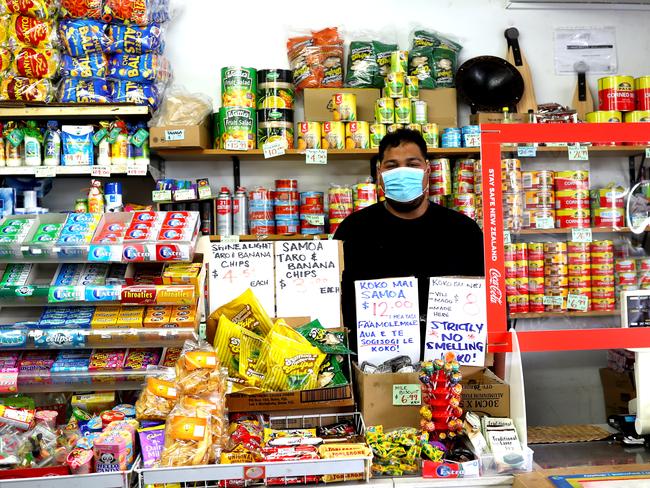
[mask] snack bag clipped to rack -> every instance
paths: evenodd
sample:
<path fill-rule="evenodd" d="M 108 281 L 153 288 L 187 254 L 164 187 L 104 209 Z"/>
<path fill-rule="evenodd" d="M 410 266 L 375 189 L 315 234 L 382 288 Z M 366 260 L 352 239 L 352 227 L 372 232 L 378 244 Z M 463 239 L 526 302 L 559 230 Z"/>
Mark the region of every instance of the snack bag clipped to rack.
<path fill-rule="evenodd" d="M 147 378 L 146 385 L 135 404 L 136 416 L 137 420 L 165 420 L 173 408 L 178 398 L 178 393 L 176 385 L 174 382 L 175 376 L 173 369 L 160 367 L 157 372 Z"/>
<path fill-rule="evenodd" d="M 343 41 L 336 27 L 322 29 L 318 31 L 312 31 L 310 35 L 299 36 L 288 39 L 287 47 L 289 62 L 294 74 L 294 83 L 298 91 L 306 88 L 329 87 L 343 87 Z"/>
<path fill-rule="evenodd" d="M 60 17 L 65 18 L 84 18 L 100 20 L 102 16 L 102 0 L 61 0 Z"/>
<path fill-rule="evenodd" d="M 204 393 L 218 393 L 225 394 L 226 384 L 226 375 L 220 366 L 220 362 L 214 349 L 210 344 L 204 341 L 199 341 L 187 340 L 184 345 L 181 355 L 176 365 L 176 383 L 181 393 L 187 395 L 200 395 Z"/>
<path fill-rule="evenodd" d="M 193 466 L 207 464 L 210 459 L 210 449 L 212 442 L 211 417 L 211 407 L 190 400 L 186 397 L 182 397 L 180 401 L 174 408 L 167 419 L 165 429 L 165 443 L 158 465 L 162 467 L 185 466 Z"/>
<path fill-rule="evenodd" d="M 267 335 L 273 325 L 272 321 L 251 289 L 247 289 L 244 293 L 230 302 L 223 305 L 209 315 L 207 322 L 207 328 L 206 335 L 209 341 L 214 339 L 220 317 L 224 315 L 234 323 L 243 327 L 263 337 Z"/>
<path fill-rule="evenodd" d="M 57 11 L 57 2 L 54 0 L 38 0 L 20 1 L 12 0 L 0 0 L 0 15 L 11 14 L 17 14 L 40 19 L 51 19 L 56 17 Z"/>
<path fill-rule="evenodd" d="M 39 49 L 51 49 L 56 47 L 58 42 L 54 22 L 50 20 L 39 19 L 20 15 L 13 15 L 0 17 L 0 44 L 12 50 L 18 49 L 22 47 L 31 47 Z"/>

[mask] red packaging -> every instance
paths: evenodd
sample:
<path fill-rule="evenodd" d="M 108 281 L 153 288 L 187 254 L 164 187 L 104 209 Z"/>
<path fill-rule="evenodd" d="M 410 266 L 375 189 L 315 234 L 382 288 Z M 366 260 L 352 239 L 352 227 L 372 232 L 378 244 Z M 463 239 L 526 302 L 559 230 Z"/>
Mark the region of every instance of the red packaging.
<path fill-rule="evenodd" d="M 509 296 L 513 296 L 517 294 L 517 279 L 515 278 L 509 278 L 505 280 L 505 286 L 506 294 Z"/>
<path fill-rule="evenodd" d="M 572 288 L 590 288 L 592 284 L 591 277 L 589 276 L 568 276 L 568 286 Z"/>
<path fill-rule="evenodd" d="M 135 240 L 139 241 L 152 239 L 153 235 L 152 229 L 140 230 L 142 229 L 134 229 L 132 230 L 128 230 L 124 238 L 125 241 Z"/>
<path fill-rule="evenodd" d="M 556 219 L 556 228 L 590 228 L 590 221 L 589 217 L 583 218 L 577 218 L 574 216 L 565 216 L 561 217 L 557 216 Z"/>
<path fill-rule="evenodd" d="M 627 259 L 625 260 L 617 260 L 615 263 L 615 273 L 635 273 L 637 268 L 635 259 Z"/>
<path fill-rule="evenodd" d="M 592 289 L 598 287 L 613 287 L 615 283 L 615 279 L 614 275 L 592 275 L 591 279 L 591 283 Z"/>
<path fill-rule="evenodd" d="M 251 219 L 250 229 L 251 235 L 270 235 L 276 233 L 276 229 L 275 225 L 259 225 L 253 224 Z"/>
<path fill-rule="evenodd" d="M 121 421 L 125 419 L 124 413 L 115 411 L 105 411 L 100 416 L 102 423 L 102 428 L 106 428 L 111 422 L 116 421 Z"/>
<path fill-rule="evenodd" d="M 300 225 L 287 223 L 280 221 L 276 224 L 276 234 L 296 234 L 300 232 Z"/>
<path fill-rule="evenodd" d="M 543 294 L 544 290 L 544 277 L 536 277 L 534 278 L 528 278 L 528 285 L 529 295 Z"/>
<path fill-rule="evenodd" d="M 580 253 L 590 253 L 590 243 L 586 242 L 579 242 L 569 241 L 567 244 L 567 250 L 569 254 Z"/>
<path fill-rule="evenodd" d="M 616 283 L 619 285 L 637 285 L 638 279 L 638 278 L 635 272 L 630 273 L 620 273 L 616 279 Z"/>
<path fill-rule="evenodd" d="M 517 295 L 508 295 L 507 297 L 507 301 L 509 308 L 509 313 L 511 314 L 520 313 L 520 309 L 519 304 L 517 299 Z"/>
<path fill-rule="evenodd" d="M 123 246 L 122 257 L 125 262 L 132 262 L 149 261 L 151 256 L 147 246 L 140 244 L 129 244 Z"/>
<path fill-rule="evenodd" d="M 592 286 L 591 293 L 592 291 L 592 297 L 595 299 L 609 298 L 614 299 L 615 297 L 615 287 L 596 287 Z"/>
<path fill-rule="evenodd" d="M 607 240 L 601 241 L 593 241 L 590 248 L 592 253 L 605 252 L 613 252 L 614 248 L 613 241 Z"/>
<path fill-rule="evenodd" d="M 594 311 L 613 311 L 615 308 L 615 299 L 611 298 L 607 299 L 599 299 L 593 298 L 591 301 L 591 309 Z"/>
<path fill-rule="evenodd" d="M 591 276 L 592 272 L 591 265 L 587 264 L 576 264 L 568 265 L 568 276 Z"/>
<path fill-rule="evenodd" d="M 591 263 L 591 255 L 588 250 L 585 252 L 577 252 L 568 254 L 568 265 L 587 265 Z"/>
<path fill-rule="evenodd" d="M 528 260 L 528 277 L 544 277 L 544 260 L 534 260 L 536 261 Z"/>
<path fill-rule="evenodd" d="M 540 313 L 544 312 L 544 307 L 543 300 L 544 294 L 529 294 L 529 313 Z"/>
<path fill-rule="evenodd" d="M 191 234 L 187 229 L 171 228 L 163 228 L 158 232 L 157 240 L 162 241 L 185 241 L 190 240 Z"/>
<path fill-rule="evenodd" d="M 605 217 L 593 216 L 593 223 L 594 227 L 625 227 L 625 217 L 621 215 L 617 215 L 614 217 Z"/>
<path fill-rule="evenodd" d="M 184 260 L 189 257 L 187 249 L 187 245 L 182 247 L 174 244 L 164 244 L 160 245 L 156 245 L 155 251 L 156 253 L 156 261 L 175 261 Z"/>
<path fill-rule="evenodd" d="M 172 219 L 189 219 L 191 216 L 190 212 L 186 211 L 168 211 L 165 216 L 165 220 Z"/>
<path fill-rule="evenodd" d="M 143 222 L 154 222 L 159 220 L 159 213 L 152 211 L 136 211 L 133 215 L 132 223 Z"/>
<path fill-rule="evenodd" d="M 300 209 L 298 205 L 275 205 L 275 213 L 276 217 L 279 216 L 295 216 L 296 219 L 298 219 L 300 213 Z M 281 220 L 283 219 L 278 219 Z"/>

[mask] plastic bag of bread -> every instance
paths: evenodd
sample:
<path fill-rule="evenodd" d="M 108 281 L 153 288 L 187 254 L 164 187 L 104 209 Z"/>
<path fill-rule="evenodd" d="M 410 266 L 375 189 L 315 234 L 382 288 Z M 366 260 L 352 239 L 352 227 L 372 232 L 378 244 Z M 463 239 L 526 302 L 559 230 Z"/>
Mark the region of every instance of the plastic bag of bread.
<path fill-rule="evenodd" d="M 11 72 L 16 76 L 31 78 L 53 78 L 57 75 L 60 58 L 57 50 L 49 49 L 37 49 L 26 47 L 14 51 L 14 55 Z"/>
<path fill-rule="evenodd" d="M 172 125 L 186 126 L 199 124 L 212 113 L 212 109 L 213 103 L 211 98 L 201 93 L 191 93 L 182 86 L 177 85 L 173 85 L 166 91 L 164 99 L 159 109 L 149 123 L 149 127 L 158 127 Z"/>
<path fill-rule="evenodd" d="M 6 101 L 51 102 L 54 97 L 54 89 L 52 83 L 46 79 L 39 79 L 22 77 L 7 76 L 0 78 L 0 101 Z"/>
<path fill-rule="evenodd" d="M 13 50 L 26 46 L 41 49 L 54 48 L 57 44 L 57 36 L 53 21 L 18 15 L 0 17 L 0 43 Z"/>
<path fill-rule="evenodd" d="M 229 439 L 227 417 L 225 411 L 225 397 L 221 394 L 210 394 L 199 396 L 187 396 L 182 398 L 186 406 L 195 407 L 203 407 L 207 408 L 210 414 L 210 429 L 212 436 L 212 441 L 209 454 L 209 462 L 213 463 L 220 458 L 221 453 L 225 448 Z"/>
<path fill-rule="evenodd" d="M 0 0 L 0 15 L 7 14 L 18 14 L 35 18 L 46 19 L 55 18 L 57 13 L 57 2 L 53 0 Z"/>
<path fill-rule="evenodd" d="M 210 457 L 210 447 L 212 443 L 211 416 L 211 407 L 203 404 L 197 404 L 183 396 L 167 418 L 165 429 L 165 440 L 159 463 L 159 467 L 190 466 L 208 464 Z"/>
<path fill-rule="evenodd" d="M 174 382 L 175 374 L 173 369 L 160 367 L 158 371 L 147 377 L 147 382 L 138 399 L 135 404 L 136 416 L 137 420 L 166 420 L 177 401 L 178 397 L 177 387 Z"/>
<path fill-rule="evenodd" d="M 176 383 L 181 393 L 185 395 L 199 395 L 209 393 L 218 393 L 225 394 L 225 386 L 227 373 L 225 374 L 221 367 L 215 350 L 209 343 L 202 341 L 187 340 L 184 345 L 180 356 L 176 366 Z"/>
<path fill-rule="evenodd" d="M 209 341 L 213 341 L 218 322 L 221 316 L 224 315 L 232 322 L 249 330 L 260 336 L 265 337 L 270 330 L 273 324 L 270 318 L 251 289 L 247 289 L 244 293 L 230 302 L 220 307 L 216 310 L 208 317 L 206 335 Z"/>

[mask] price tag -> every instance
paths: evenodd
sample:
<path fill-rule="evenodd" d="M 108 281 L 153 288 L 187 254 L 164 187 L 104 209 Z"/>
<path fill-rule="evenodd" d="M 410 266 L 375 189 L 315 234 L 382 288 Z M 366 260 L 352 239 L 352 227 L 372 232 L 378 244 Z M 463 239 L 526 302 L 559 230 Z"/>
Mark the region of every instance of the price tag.
<path fill-rule="evenodd" d="M 171 201 L 172 199 L 172 194 L 171 190 L 154 190 L 156 191 L 152 191 L 152 200 L 155 201 Z"/>
<path fill-rule="evenodd" d="M 465 147 L 480 147 L 481 143 L 481 137 L 480 133 L 478 134 L 466 134 L 465 137 Z"/>
<path fill-rule="evenodd" d="M 241 240 L 239 235 L 228 235 L 226 236 L 221 236 L 221 238 L 220 242 L 223 243 L 230 244 L 237 243 Z"/>
<path fill-rule="evenodd" d="M 56 175 L 56 166 L 40 166 L 35 168 L 35 177 L 39 178 L 40 177 L 55 177 Z"/>
<path fill-rule="evenodd" d="M 198 195 L 199 199 L 206 199 L 211 197 L 212 196 L 211 192 L 211 188 L 208 186 L 199 186 L 198 189 Z"/>
<path fill-rule="evenodd" d="M 589 302 L 589 298 L 584 295 L 579 295 L 569 294 L 567 297 L 567 309 L 570 309 L 585 312 L 587 311 Z"/>
<path fill-rule="evenodd" d="M 646 158 L 650 158 L 650 147 L 646 147 L 648 148 L 645 148 L 645 156 Z"/>
<path fill-rule="evenodd" d="M 511 235 L 509 231 L 504 231 L 504 245 L 508 245 L 512 243 L 511 239 Z"/>
<path fill-rule="evenodd" d="M 267 159 L 279 156 L 285 154 L 285 149 L 287 145 L 286 140 L 282 139 L 284 140 L 279 140 L 265 143 L 262 148 L 264 154 L 264 158 Z"/>
<path fill-rule="evenodd" d="M 393 405 L 398 406 L 411 406 L 415 405 L 417 406 L 421 405 L 421 389 L 419 384 L 393 384 Z"/>
<path fill-rule="evenodd" d="M 233 151 L 248 151 L 248 143 L 246 140 L 236 139 L 228 139 L 225 144 L 225 149 Z"/>
<path fill-rule="evenodd" d="M 543 305 L 556 306 L 562 306 L 563 304 L 563 298 L 560 296 L 543 296 Z"/>
<path fill-rule="evenodd" d="M 572 241 L 577 242 L 588 243 L 592 242 L 592 230 L 589 228 L 573 228 L 572 231 Z"/>
<path fill-rule="evenodd" d="M 197 198 L 196 193 L 194 189 L 183 189 L 179 190 L 176 190 L 173 194 L 173 198 L 175 201 L 179 201 L 192 200 Z"/>
<path fill-rule="evenodd" d="M 552 217 L 545 217 L 539 218 L 539 216 L 536 220 L 536 228 L 539 229 L 550 229 L 554 228 L 554 221 Z"/>
<path fill-rule="evenodd" d="M 536 147 L 534 146 L 518 146 L 517 149 L 517 156 L 520 157 L 536 157 Z"/>
<path fill-rule="evenodd" d="M 321 165 L 327 164 L 327 150 L 323 149 L 306 149 L 305 153 L 306 161 L 305 159 L 306 164 L 323 164 Z"/>
<path fill-rule="evenodd" d="M 303 216 L 307 222 L 311 225 L 315 226 L 319 226 L 324 225 L 324 216 L 322 215 L 303 215 Z"/>
<path fill-rule="evenodd" d="M 91 176 L 94 177 L 110 177 L 111 175 L 110 167 L 106 166 L 92 166 L 91 171 Z"/>
<path fill-rule="evenodd" d="M 577 145 L 572 145 L 568 146 L 568 159 L 571 161 L 588 161 L 588 149 L 586 146 L 582 146 L 575 144 Z"/>
<path fill-rule="evenodd" d="M 146 163 L 143 163 L 132 161 L 127 161 L 127 176 L 147 176 L 148 166 Z"/>

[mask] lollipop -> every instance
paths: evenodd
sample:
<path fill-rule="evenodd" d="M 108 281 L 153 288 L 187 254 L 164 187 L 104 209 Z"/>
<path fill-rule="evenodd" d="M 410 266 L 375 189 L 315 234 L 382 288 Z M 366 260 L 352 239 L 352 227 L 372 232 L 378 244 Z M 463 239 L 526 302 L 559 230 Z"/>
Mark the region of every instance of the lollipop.
<path fill-rule="evenodd" d="M 447 362 L 451 362 L 455 360 L 456 358 L 455 353 L 451 352 L 447 352 L 445 355 L 445 361 Z"/>
<path fill-rule="evenodd" d="M 421 365 L 422 370 L 424 374 L 430 375 L 432 374 L 434 370 L 434 366 L 432 362 L 430 361 L 423 361 Z"/>
<path fill-rule="evenodd" d="M 458 397 L 451 397 L 449 401 L 449 405 L 452 407 L 458 407 L 460 403 Z"/>
<path fill-rule="evenodd" d="M 451 393 L 456 396 L 460 396 L 462 392 L 462 385 L 458 384 L 455 384 L 451 389 Z"/>
<path fill-rule="evenodd" d="M 442 359 L 435 359 L 433 362 L 434 371 L 439 371 L 443 369 L 445 363 L 444 362 Z"/>
<path fill-rule="evenodd" d="M 460 368 L 460 364 L 455 360 L 450 363 L 453 372 L 459 372 Z"/>
<path fill-rule="evenodd" d="M 462 374 L 458 372 L 454 373 L 452 373 L 449 379 L 451 383 L 455 385 L 459 383 L 462 379 Z"/>
<path fill-rule="evenodd" d="M 431 420 L 432 416 L 432 412 L 430 408 L 429 407 L 425 405 L 424 407 L 423 405 L 419 411 L 420 415 L 426 420 Z"/>

